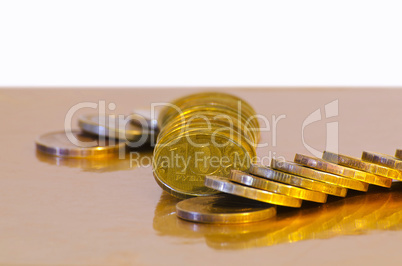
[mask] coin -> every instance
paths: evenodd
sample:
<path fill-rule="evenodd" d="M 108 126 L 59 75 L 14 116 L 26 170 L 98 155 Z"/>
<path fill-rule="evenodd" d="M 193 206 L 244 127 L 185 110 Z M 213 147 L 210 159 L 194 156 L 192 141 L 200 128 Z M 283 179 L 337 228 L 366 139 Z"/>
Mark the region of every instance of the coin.
<path fill-rule="evenodd" d="M 213 126 L 210 128 L 206 128 L 202 126 L 194 125 L 194 127 L 188 128 L 186 130 L 185 126 L 183 129 L 179 128 L 175 129 L 164 135 L 159 139 L 157 143 L 156 150 L 163 146 L 168 145 L 170 146 L 176 143 L 174 140 L 181 136 L 185 137 L 188 141 L 190 145 L 193 143 L 188 136 L 190 134 L 200 133 L 204 133 L 209 134 L 210 138 L 207 145 L 222 146 L 228 145 L 229 141 L 234 141 L 238 144 L 242 146 L 249 154 L 250 158 L 254 158 L 256 154 L 255 151 L 254 145 L 249 141 L 241 134 L 229 128 L 225 127 Z M 222 135 L 228 138 L 228 141 L 225 143 L 220 143 L 216 142 L 215 137 Z"/>
<path fill-rule="evenodd" d="M 121 151 L 125 152 L 125 143 L 114 140 L 110 140 L 106 139 L 101 141 L 95 136 L 84 133 L 78 130 L 74 130 L 70 132 L 63 131 L 48 133 L 41 136 L 36 140 L 36 146 L 38 150 L 44 153 L 56 156 L 63 157 L 85 158 L 92 157 L 98 157 L 116 155 Z M 73 141 L 77 142 L 74 145 Z"/>
<path fill-rule="evenodd" d="M 158 176 L 157 176 L 154 171 L 153 175 L 156 182 L 162 189 L 170 195 L 177 198 L 182 199 L 194 198 L 194 195 L 187 193 L 182 193 L 169 186 L 165 183 L 160 180 Z M 202 196 L 206 196 L 218 194 L 214 191 L 209 191 L 211 192 L 205 191 L 203 191 Z"/>
<path fill-rule="evenodd" d="M 231 103 L 222 103 L 220 98 L 217 100 L 213 100 L 197 102 L 192 101 L 191 99 L 186 102 L 186 106 L 174 105 L 168 107 L 161 111 L 162 115 L 158 119 L 158 123 L 163 128 L 169 124 L 176 119 L 181 119 L 185 116 L 192 113 L 197 112 L 206 112 L 215 110 L 219 110 L 221 115 L 228 115 L 233 119 L 237 118 L 240 120 L 244 120 L 243 126 L 252 129 L 252 134 L 255 135 L 255 139 L 258 141 L 260 136 L 259 129 L 258 120 L 256 116 L 255 112 L 245 112 L 236 108 L 230 105 L 234 104 L 237 108 L 237 102 Z"/>
<path fill-rule="evenodd" d="M 184 97 L 174 101 L 162 109 L 158 118 L 158 123 L 161 127 L 154 151 L 154 158 L 153 162 L 154 176 L 157 182 L 164 190 L 173 195 L 183 198 L 193 196 L 205 196 L 217 192 L 208 188 L 204 185 L 205 175 L 229 176 L 231 169 L 247 170 L 256 155 L 255 148 L 259 138 L 259 131 L 258 120 L 254 110 L 240 99 L 234 96 L 222 93 L 202 93 Z M 241 105 L 245 108 L 236 108 Z"/>
<path fill-rule="evenodd" d="M 391 185 L 393 176 L 399 176 L 398 171 L 385 167 L 365 162 L 359 159 L 347 156 L 324 151 L 323 155 L 323 159 L 330 162 L 362 171 L 367 172 L 365 173 L 366 177 L 364 181 L 365 182 L 376 185 L 389 188 Z"/>
<path fill-rule="evenodd" d="M 302 200 L 284 195 L 253 188 L 231 182 L 227 178 L 216 176 L 205 176 L 205 186 L 222 192 L 234 195 L 251 199 L 276 205 L 280 205 L 290 207 L 300 207 L 302 203 Z"/>
<path fill-rule="evenodd" d="M 216 223 L 220 224 L 239 223 L 245 223 L 261 221 L 274 217 L 276 214 L 276 206 L 244 198 L 233 196 L 227 194 L 225 195 L 219 195 L 203 197 L 196 197 L 181 201 L 176 206 L 176 212 L 177 216 L 183 219 L 195 222 L 206 223 Z"/>
<path fill-rule="evenodd" d="M 207 126 L 211 127 L 213 125 L 220 124 L 225 126 L 231 129 L 240 131 L 246 137 L 255 143 L 256 143 L 258 137 L 255 131 L 246 126 L 247 121 L 241 117 L 237 117 L 235 112 L 229 113 L 216 107 L 210 108 L 206 108 L 198 106 L 186 111 L 181 115 L 176 117 L 166 124 L 160 132 L 161 137 L 168 132 L 178 127 L 186 126 L 195 122 L 199 122 L 201 121 L 208 124 Z"/>
<path fill-rule="evenodd" d="M 280 161 L 276 159 L 272 159 L 271 163 L 271 167 L 276 170 L 279 170 L 291 174 L 315 180 L 321 181 L 327 183 L 345 188 L 355 189 L 353 184 L 350 184 L 350 180 L 354 180 L 347 178 L 343 177 L 320 171 L 309 168 L 292 162 L 284 161 Z M 368 184 L 367 185 L 368 188 Z"/>
<path fill-rule="evenodd" d="M 146 108 L 138 108 L 133 110 L 133 112 L 130 116 L 131 120 L 130 122 L 134 124 L 143 128 L 145 128 L 144 125 L 150 130 L 155 131 L 159 131 L 159 127 L 157 119 L 158 115 L 158 114 L 157 110 L 153 115 L 150 110 Z"/>
<path fill-rule="evenodd" d="M 300 164 L 314 169 L 333 174 L 339 176 L 339 178 L 344 177 L 343 184 L 348 183 L 348 188 L 361 191 L 368 191 L 368 184 L 364 180 L 368 179 L 366 173 L 354 169 L 348 168 L 325 161 L 321 159 L 299 154 L 296 154 L 294 161 Z"/>
<path fill-rule="evenodd" d="M 205 131 L 199 131 L 186 133 L 175 138 L 162 145 L 158 144 L 154 151 L 153 166 L 154 176 L 159 184 L 164 184 L 161 188 L 166 189 L 173 190 L 175 194 L 183 194 L 183 197 L 190 196 L 202 196 L 214 194 L 216 191 L 204 186 L 204 181 L 205 175 L 217 174 L 223 176 L 228 176 L 231 169 L 247 170 L 251 162 L 249 151 L 236 141 L 225 135 L 221 134 L 216 134 L 212 143 L 211 132 Z"/>
<path fill-rule="evenodd" d="M 93 134 L 110 138 L 122 139 L 128 141 L 130 147 L 138 147 L 142 146 L 147 143 L 152 139 L 156 139 L 156 137 L 152 136 L 155 132 L 134 124 L 129 121 L 133 120 L 129 116 L 125 117 L 121 115 L 104 115 L 94 114 L 92 115 L 84 115 L 79 118 L 79 127 L 84 131 Z"/>
<path fill-rule="evenodd" d="M 294 175 L 285 173 L 277 170 L 272 169 L 266 166 L 252 164 L 249 171 L 251 174 L 268 179 L 295 186 L 336 196 L 345 197 L 347 193 L 347 189 L 331 184 Z"/>
<path fill-rule="evenodd" d="M 189 107 L 198 106 L 205 104 L 222 105 L 232 109 L 243 114 L 247 117 L 252 118 L 251 121 L 255 124 L 256 128 L 259 128 L 258 120 L 256 117 L 252 117 L 255 113 L 254 109 L 246 102 L 242 99 L 237 97 L 230 94 L 222 93 L 210 92 L 205 93 L 199 93 L 186 96 L 178 99 L 174 101 L 168 106 L 161 111 L 161 116 L 165 121 L 169 121 L 169 117 L 176 115 L 179 110 L 183 110 Z M 163 126 L 163 122 L 161 125 Z"/>
<path fill-rule="evenodd" d="M 395 157 L 401 160 L 402 160 L 402 149 L 397 149 L 395 153 Z"/>
<path fill-rule="evenodd" d="M 244 172 L 237 170 L 232 170 L 230 175 L 229 180 L 237 183 L 256 188 L 275 193 L 277 193 L 304 200 L 316 202 L 321 203 L 325 203 L 327 199 L 327 194 L 315 191 L 308 190 L 293 186 L 284 184 L 278 182 L 272 181 L 248 174 Z"/>
<path fill-rule="evenodd" d="M 395 170 L 402 171 L 402 160 L 399 160 L 399 159 L 389 155 L 379 153 L 363 151 L 362 155 L 362 159 L 363 161 L 387 167 Z M 402 180 L 402 173 L 399 174 L 401 175 L 397 177 L 393 177 L 393 179 Z"/>

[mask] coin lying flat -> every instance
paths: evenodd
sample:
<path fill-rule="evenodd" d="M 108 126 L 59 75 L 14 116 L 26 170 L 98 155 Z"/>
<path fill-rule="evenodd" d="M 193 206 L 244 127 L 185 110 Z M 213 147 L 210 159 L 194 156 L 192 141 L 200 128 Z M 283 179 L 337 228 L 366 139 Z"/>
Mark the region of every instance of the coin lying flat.
<path fill-rule="evenodd" d="M 296 154 L 294 161 L 300 164 L 314 169 L 340 176 L 338 178 L 344 177 L 344 182 L 348 184 L 350 189 L 361 191 L 368 191 L 368 184 L 364 181 L 367 177 L 366 178 L 366 173 L 354 169 L 348 168 L 325 161 L 321 159 L 299 154 Z"/>
<path fill-rule="evenodd" d="M 181 201 L 176 206 L 176 212 L 177 216 L 183 219 L 196 222 L 205 223 L 217 223 L 221 224 L 238 223 L 245 223 L 261 221 L 274 217 L 276 214 L 276 206 L 248 199 L 224 194 L 226 195 L 219 195 L 203 197 L 196 197 Z"/>
<path fill-rule="evenodd" d="M 62 131 L 45 134 L 39 137 L 36 141 L 37 150 L 47 154 L 62 157 L 72 157 L 79 158 L 98 157 L 116 155 L 121 151 L 124 151 L 125 147 L 125 143 L 114 140 L 107 140 L 101 141 L 95 136 L 86 134 L 78 130 L 68 132 Z M 73 141 L 77 141 L 74 145 Z M 67 137 L 70 136 L 71 140 Z"/>
<path fill-rule="evenodd" d="M 389 155 L 379 153 L 369 152 L 363 151 L 362 155 L 362 159 L 363 161 L 371 163 L 390 168 L 395 170 L 402 171 L 402 160 L 399 160 L 399 159 Z M 397 177 L 393 177 L 393 179 L 402 180 L 402 174 L 400 173 L 401 174 Z"/>
<path fill-rule="evenodd" d="M 399 177 L 399 172 L 395 170 L 385 167 L 365 162 L 359 159 L 347 156 L 324 151 L 323 155 L 323 159 L 329 162 L 337 164 L 355 169 L 366 172 L 368 173 L 365 173 L 366 177 L 364 181 L 365 182 L 376 185 L 389 188 L 392 184 L 392 176 Z"/>
<path fill-rule="evenodd" d="M 302 200 L 284 195 L 253 188 L 231 182 L 227 178 L 215 176 L 205 176 L 205 186 L 222 192 L 234 195 L 251 199 L 276 205 L 280 205 L 290 207 L 300 207 L 302 203 Z"/>
<path fill-rule="evenodd" d="M 311 179 L 320 181 L 338 186 L 345 188 L 355 189 L 353 184 L 350 183 L 351 180 L 354 181 L 354 180 L 324 172 L 313 169 L 291 162 L 284 161 L 280 161 L 276 159 L 272 159 L 271 164 L 271 168 L 282 171 L 287 173 L 304 177 Z M 368 183 L 367 186 L 366 191 L 368 187 Z"/>
<path fill-rule="evenodd" d="M 304 200 L 312 201 L 314 202 L 325 203 L 327 199 L 327 195 L 323 193 L 315 191 L 308 190 L 293 186 L 288 185 L 265 179 L 237 170 L 232 170 L 230 175 L 229 180 L 237 183 L 256 188 L 275 193 L 277 193 Z"/>
<path fill-rule="evenodd" d="M 334 185 L 327 183 L 290 174 L 269 168 L 270 167 L 260 165 L 252 164 L 249 171 L 251 174 L 271 180 L 298 187 L 328 194 L 341 197 L 345 197 L 347 193 L 347 189 Z"/>
<path fill-rule="evenodd" d="M 150 139 L 156 139 L 154 135 L 152 135 L 156 133 L 138 125 L 134 124 L 129 121 L 133 120 L 129 117 L 131 116 L 126 117 L 119 115 L 116 118 L 116 115 L 104 115 L 95 114 L 91 115 L 84 115 L 79 118 L 79 127 L 84 131 L 93 134 L 106 137 L 111 138 L 121 139 L 130 142 L 130 147 L 139 147 L 150 141 Z"/>

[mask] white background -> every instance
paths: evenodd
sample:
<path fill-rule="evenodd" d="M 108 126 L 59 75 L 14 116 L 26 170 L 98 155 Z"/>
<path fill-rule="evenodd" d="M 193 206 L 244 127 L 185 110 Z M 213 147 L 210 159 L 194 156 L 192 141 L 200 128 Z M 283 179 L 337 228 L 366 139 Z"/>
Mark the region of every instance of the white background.
<path fill-rule="evenodd" d="M 402 1 L 355 1 L 351 0 L 325 1 L 233 1 L 204 0 L 200 1 L 86 1 L 82 0 L 76 1 L 22 1 L 0 1 L 0 86 L 208 86 L 402 86 Z"/>

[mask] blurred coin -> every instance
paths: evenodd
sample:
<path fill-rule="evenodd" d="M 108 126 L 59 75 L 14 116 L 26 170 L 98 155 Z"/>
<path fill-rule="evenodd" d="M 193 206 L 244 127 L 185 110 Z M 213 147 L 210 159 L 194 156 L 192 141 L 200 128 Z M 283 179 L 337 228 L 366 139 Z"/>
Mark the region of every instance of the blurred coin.
<path fill-rule="evenodd" d="M 389 188 L 391 186 L 393 177 L 397 177 L 400 175 L 398 171 L 385 167 L 365 162 L 359 159 L 339 154 L 332 153 L 330 152 L 324 151 L 323 155 L 323 159 L 329 162 L 337 164 L 355 169 L 366 172 L 366 177 L 364 181 L 368 183 L 380 186 Z"/>
<path fill-rule="evenodd" d="M 122 115 L 104 115 L 94 114 L 92 115 L 84 115 L 79 118 L 79 127 L 84 131 L 93 134 L 110 138 L 122 139 L 130 142 L 130 147 L 138 147 L 142 146 L 152 140 L 155 140 L 154 131 L 142 127 L 134 124 L 130 122 L 132 120 L 130 116 L 126 117 Z"/>
<path fill-rule="evenodd" d="M 354 169 L 348 168 L 325 161 L 321 159 L 299 154 L 296 154 L 294 161 L 304 166 L 308 167 L 335 175 L 339 176 L 339 178 L 344 177 L 343 183 L 345 184 L 347 183 L 349 187 L 348 188 L 361 191 L 368 191 L 368 184 L 363 181 L 367 179 L 366 173 Z"/>
<path fill-rule="evenodd" d="M 302 203 L 302 200 L 284 195 L 253 188 L 231 182 L 227 178 L 215 176 L 205 176 L 205 186 L 222 192 L 234 195 L 251 199 L 276 205 L 280 205 L 290 207 L 300 207 Z"/>
<path fill-rule="evenodd" d="M 251 174 L 290 185 L 312 190 L 336 196 L 345 197 L 348 189 L 331 184 L 294 175 L 285 173 L 277 170 L 272 169 L 268 167 L 260 165 L 252 164 L 249 171 Z"/>
<path fill-rule="evenodd" d="M 115 155 L 119 154 L 119 150 L 125 148 L 125 143 L 114 140 L 110 140 L 106 139 L 101 141 L 95 136 L 83 133 L 79 130 L 76 130 L 69 132 L 64 131 L 48 133 L 41 136 L 36 140 L 36 146 L 38 150 L 44 153 L 56 156 L 65 157 L 85 158 L 92 157 L 97 157 Z M 77 142 L 74 145 L 73 141 Z M 67 137 L 70 136 L 71 140 Z"/>
<path fill-rule="evenodd" d="M 214 195 L 216 196 L 199 197 L 191 198 L 177 203 L 176 208 L 176 212 L 177 216 L 183 219 L 196 222 L 207 223 L 217 223 L 221 224 L 238 223 L 244 223 L 255 222 L 268 219 L 276 215 L 276 206 L 244 198 L 228 195 Z"/>
<path fill-rule="evenodd" d="M 237 170 L 232 170 L 228 180 L 252 187 L 275 193 L 277 193 L 304 200 L 306 200 L 321 203 L 325 203 L 327 199 L 327 195 L 323 193 L 315 191 L 308 190 L 293 186 L 283 184 L 278 182 L 272 181 L 248 174 L 244 172 Z"/>
<path fill-rule="evenodd" d="M 148 129 L 151 130 L 155 131 L 159 131 L 159 128 L 157 120 L 158 116 L 158 112 L 154 111 L 156 112 L 153 114 L 151 114 L 151 110 L 150 110 L 146 108 L 137 108 L 139 109 L 134 109 L 132 114 L 130 115 L 131 119 L 131 123 L 135 124 L 133 125 L 141 126 L 141 127 L 145 124 L 146 124 Z"/>

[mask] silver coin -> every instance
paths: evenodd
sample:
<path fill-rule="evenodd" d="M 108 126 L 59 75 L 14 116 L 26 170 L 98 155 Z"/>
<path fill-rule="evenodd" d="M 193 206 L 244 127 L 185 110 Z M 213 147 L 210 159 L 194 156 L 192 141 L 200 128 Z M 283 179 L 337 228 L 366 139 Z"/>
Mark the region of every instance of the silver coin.
<path fill-rule="evenodd" d="M 132 118 L 129 116 L 126 117 L 122 115 L 104 115 L 94 114 L 92 115 L 84 115 L 79 118 L 79 127 L 84 131 L 93 134 L 110 138 L 120 139 L 129 142 L 128 145 L 131 147 L 139 147 L 147 143 L 153 142 L 156 138 L 154 131 L 142 126 L 131 123 Z"/>
<path fill-rule="evenodd" d="M 134 112 L 131 115 L 132 120 L 131 121 L 134 125 L 141 126 L 145 125 L 146 124 L 148 129 L 151 130 L 155 131 L 159 131 L 158 121 L 157 120 L 158 116 L 158 112 L 155 112 L 152 116 L 151 110 L 150 110 L 146 108 L 139 108 L 132 111 Z"/>
<path fill-rule="evenodd" d="M 214 196 L 198 197 L 187 199 L 176 204 L 176 212 L 177 216 L 183 219 L 195 222 L 206 223 L 215 223 L 222 224 L 255 222 L 271 218 L 276 215 L 276 206 L 244 198 L 228 195 L 216 195 Z"/>
<path fill-rule="evenodd" d="M 62 157 L 71 157 L 80 158 L 99 157 L 119 154 L 120 149 L 124 149 L 126 145 L 124 142 L 114 140 L 99 140 L 99 138 L 93 135 L 89 135 L 84 133 L 79 130 L 74 130 L 69 132 L 64 131 L 48 133 L 41 136 L 36 140 L 36 144 L 37 150 L 47 154 Z"/>

